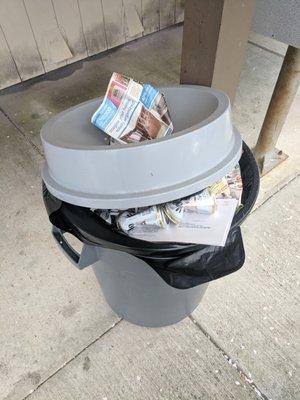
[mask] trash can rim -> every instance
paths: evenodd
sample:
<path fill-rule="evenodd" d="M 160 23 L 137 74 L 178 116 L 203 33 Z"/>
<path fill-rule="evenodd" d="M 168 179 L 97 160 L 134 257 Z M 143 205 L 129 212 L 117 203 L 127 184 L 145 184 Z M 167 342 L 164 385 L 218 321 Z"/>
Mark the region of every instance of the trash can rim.
<path fill-rule="evenodd" d="M 233 141 L 232 148 L 229 154 L 216 165 L 203 173 L 186 180 L 173 184 L 171 183 L 159 189 L 153 189 L 137 192 L 132 191 L 125 194 L 115 193 L 90 193 L 74 190 L 63 186 L 52 177 L 51 170 L 48 165 L 45 161 L 42 171 L 42 178 L 51 194 L 60 199 L 66 202 L 74 205 L 92 208 L 112 208 L 125 209 L 148 206 L 167 202 L 188 196 L 205 188 L 220 179 L 232 170 L 234 166 L 240 159 L 242 146 L 242 139 L 237 129 L 233 127 Z"/>
<path fill-rule="evenodd" d="M 58 121 L 67 114 L 86 104 L 96 102 L 94 103 L 101 102 L 104 96 L 88 100 L 62 111 L 50 119 L 42 126 L 40 134 L 42 142 L 45 142 L 49 145 L 58 146 L 61 148 L 76 150 L 105 151 L 125 151 L 129 152 L 132 148 L 144 146 L 154 146 L 161 142 L 177 140 L 181 138 L 184 135 L 192 133 L 196 130 L 204 128 L 213 121 L 215 121 L 222 117 L 227 109 L 230 108 L 230 100 L 226 93 L 209 87 L 197 85 L 167 85 L 159 87 L 163 94 L 164 89 L 170 90 L 180 88 L 188 88 L 192 90 L 200 91 L 210 93 L 214 95 L 218 102 L 216 109 L 206 118 L 190 127 L 161 138 L 137 143 L 119 144 L 116 143 L 112 146 L 108 144 L 106 145 L 99 143 L 99 145 L 83 145 L 73 144 L 70 146 L 56 140 L 51 135 L 52 130 Z M 108 135 L 98 129 L 104 135 L 108 138 Z"/>

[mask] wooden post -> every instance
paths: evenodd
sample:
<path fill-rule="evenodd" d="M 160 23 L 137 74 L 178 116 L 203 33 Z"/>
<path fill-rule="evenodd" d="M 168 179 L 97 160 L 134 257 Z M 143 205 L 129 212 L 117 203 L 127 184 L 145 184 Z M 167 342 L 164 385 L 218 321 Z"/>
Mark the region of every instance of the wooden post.
<path fill-rule="evenodd" d="M 276 159 L 278 164 L 282 158 L 282 153 L 276 151 L 275 146 L 278 139 L 287 116 L 287 115 L 300 83 L 300 49 L 290 46 L 289 46 L 287 51 L 277 80 L 261 130 L 257 143 L 254 150 L 254 154 L 262 173 L 265 173 L 275 166 Z"/>
<path fill-rule="evenodd" d="M 253 14 L 255 7 L 255 0 L 186 0 L 185 5 L 185 20 L 184 22 L 180 82 L 188 84 L 195 84 L 214 87 L 227 93 L 233 103 L 235 94 L 238 85 Z"/>

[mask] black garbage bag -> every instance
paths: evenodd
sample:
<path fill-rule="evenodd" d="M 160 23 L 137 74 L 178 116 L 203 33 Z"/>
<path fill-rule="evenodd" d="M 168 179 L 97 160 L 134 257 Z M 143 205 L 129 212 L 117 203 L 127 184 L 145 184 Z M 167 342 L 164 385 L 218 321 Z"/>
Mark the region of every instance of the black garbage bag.
<path fill-rule="evenodd" d="M 182 289 L 186 289 L 223 277 L 236 271 L 243 266 L 245 259 L 245 255 L 241 231 L 240 227 L 236 227 L 229 232 L 226 243 L 224 247 L 216 246 L 205 246 L 201 249 L 186 255 L 175 258 L 169 262 L 153 260 L 145 260 L 161 277 L 166 283 L 175 288 Z"/>
<path fill-rule="evenodd" d="M 243 183 L 242 208 L 234 217 L 226 243 L 224 247 L 195 244 L 171 243 L 153 243 L 138 239 L 132 238 L 116 230 L 100 218 L 88 208 L 77 206 L 61 201 L 50 194 L 43 184 L 43 195 L 50 222 L 56 227 L 77 237 L 81 242 L 91 245 L 100 246 L 129 253 L 147 262 L 169 285 L 176 288 L 185 289 L 225 276 L 239 269 L 243 265 L 245 256 L 241 232 L 239 226 L 250 212 L 257 198 L 259 187 L 259 173 L 257 165 L 251 151 L 245 143 L 243 143 L 243 153 L 239 162 Z"/>

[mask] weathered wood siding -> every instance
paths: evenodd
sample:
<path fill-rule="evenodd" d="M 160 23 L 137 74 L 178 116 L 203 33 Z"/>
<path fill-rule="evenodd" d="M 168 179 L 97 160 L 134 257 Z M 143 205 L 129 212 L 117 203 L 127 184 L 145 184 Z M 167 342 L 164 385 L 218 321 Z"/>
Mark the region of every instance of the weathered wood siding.
<path fill-rule="evenodd" d="M 1 89 L 93 55 L 159 30 L 183 20 L 184 0 L 0 0 L 0 89 Z"/>

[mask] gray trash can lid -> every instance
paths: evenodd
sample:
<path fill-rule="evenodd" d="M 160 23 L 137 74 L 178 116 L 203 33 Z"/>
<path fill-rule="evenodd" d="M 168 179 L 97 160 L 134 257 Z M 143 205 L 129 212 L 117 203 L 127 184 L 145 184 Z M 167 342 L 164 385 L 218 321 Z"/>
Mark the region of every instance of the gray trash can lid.
<path fill-rule="evenodd" d="M 72 204 L 92 208 L 115 208 L 124 209 L 162 203 L 186 196 L 201 190 L 221 178 L 233 168 L 241 156 L 242 140 L 237 130 L 232 126 L 230 104 L 228 97 L 223 93 L 211 88 L 188 85 L 168 86 L 160 89 L 165 95 L 174 127 L 174 133 L 167 137 L 140 143 L 109 145 L 108 136 L 91 124 L 90 119 L 95 110 L 99 106 L 101 99 L 91 100 L 66 110 L 48 121 L 40 131 L 46 160 L 42 173 L 43 178 L 48 189 L 55 197 Z"/>

